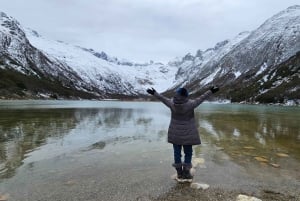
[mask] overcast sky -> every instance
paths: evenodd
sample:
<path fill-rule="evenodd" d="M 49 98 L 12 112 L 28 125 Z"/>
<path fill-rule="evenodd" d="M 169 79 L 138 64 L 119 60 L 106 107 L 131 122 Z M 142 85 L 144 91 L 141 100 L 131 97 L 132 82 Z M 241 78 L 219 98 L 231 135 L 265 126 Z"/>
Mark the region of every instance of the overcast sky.
<path fill-rule="evenodd" d="M 150 60 L 159 61 L 166 63 L 176 57 L 182 57 L 188 53 L 194 54 L 199 49 L 204 50 L 213 46 L 218 42 L 232 38 L 242 31 L 251 31 L 257 28 L 268 18 L 292 5 L 300 4 L 300 0 L 0 0 L 0 10 L 18 20 L 22 25 L 33 29 L 49 39 L 60 40 L 73 44 L 106 52 L 108 55 L 139 62 L 146 62 Z"/>

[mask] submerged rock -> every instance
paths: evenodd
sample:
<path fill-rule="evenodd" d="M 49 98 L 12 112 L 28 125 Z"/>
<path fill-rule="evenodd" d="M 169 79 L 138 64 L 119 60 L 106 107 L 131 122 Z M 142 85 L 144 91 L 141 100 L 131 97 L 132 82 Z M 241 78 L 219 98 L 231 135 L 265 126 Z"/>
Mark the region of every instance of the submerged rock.
<path fill-rule="evenodd" d="M 200 183 L 191 183 L 190 187 L 194 189 L 201 189 L 205 190 L 209 188 L 209 185 L 208 184 Z"/>
<path fill-rule="evenodd" d="M 239 196 L 238 194 L 236 201 L 262 201 L 262 200 L 255 197 L 253 197 L 245 195 L 240 194 Z"/>
<path fill-rule="evenodd" d="M 74 180 L 70 180 L 64 183 L 64 184 L 68 186 L 72 186 L 78 183 Z"/>
<path fill-rule="evenodd" d="M 201 165 L 205 163 L 205 159 L 203 158 L 194 158 L 193 157 L 192 162 L 193 167 L 198 167 L 196 166 Z"/>
<path fill-rule="evenodd" d="M 97 142 L 91 145 L 90 147 L 93 149 L 103 149 L 106 145 L 107 144 L 103 141 L 98 141 L 100 142 Z"/>
<path fill-rule="evenodd" d="M 280 157 L 289 157 L 289 155 L 284 153 L 277 153 L 276 155 Z"/>
<path fill-rule="evenodd" d="M 242 148 L 245 148 L 243 149 L 253 150 L 256 148 L 252 146 L 246 146 Z"/>
<path fill-rule="evenodd" d="M 266 162 L 267 164 L 268 160 L 266 158 L 257 156 L 258 157 L 254 157 L 257 161 L 262 162 Z"/>
<path fill-rule="evenodd" d="M 100 150 L 105 148 L 106 144 L 106 142 L 102 141 L 98 141 L 100 142 L 97 142 L 91 145 L 84 150 L 85 151 L 90 151 L 94 149 L 99 149 Z"/>
<path fill-rule="evenodd" d="M 271 166 L 277 168 L 281 167 L 280 166 L 279 164 L 271 163 L 270 164 Z"/>

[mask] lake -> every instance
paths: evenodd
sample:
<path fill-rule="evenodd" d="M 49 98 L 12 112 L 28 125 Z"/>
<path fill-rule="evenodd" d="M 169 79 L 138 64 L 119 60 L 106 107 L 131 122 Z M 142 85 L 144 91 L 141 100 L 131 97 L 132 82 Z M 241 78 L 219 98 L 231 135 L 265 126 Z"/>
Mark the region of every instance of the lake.
<path fill-rule="evenodd" d="M 167 131 L 170 118 L 170 112 L 162 103 L 156 102 L 87 101 L 49 101 L 27 100 L 25 101 L 0 101 L 0 195 L 10 200 L 140 200 L 146 197 L 150 198 L 165 193 L 177 183 L 169 178 L 175 172 L 171 166 L 173 162 L 173 153 L 171 144 L 167 144 Z M 300 107 L 291 107 L 256 105 L 222 104 L 203 103 L 196 110 L 196 118 L 203 145 L 194 146 L 194 158 L 199 159 L 200 163 L 196 170 L 195 180 L 207 183 L 213 188 L 240 189 L 247 192 L 255 192 L 263 189 L 278 192 L 287 192 L 293 195 L 300 195 Z"/>

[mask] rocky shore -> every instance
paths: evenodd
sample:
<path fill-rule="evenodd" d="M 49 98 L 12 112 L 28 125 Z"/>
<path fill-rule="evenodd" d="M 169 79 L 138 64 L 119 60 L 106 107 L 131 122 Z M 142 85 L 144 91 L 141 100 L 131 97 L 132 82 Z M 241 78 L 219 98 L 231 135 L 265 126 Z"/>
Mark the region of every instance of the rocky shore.
<path fill-rule="evenodd" d="M 184 200 L 195 201 L 300 201 L 300 195 L 292 195 L 286 194 L 279 192 L 274 192 L 270 190 L 262 190 L 257 194 L 249 194 L 249 192 L 245 192 L 240 190 L 229 190 L 218 188 L 210 188 L 205 190 L 199 189 L 195 189 L 191 188 L 187 183 L 182 185 L 177 185 L 174 187 L 167 193 L 158 197 L 153 201 L 180 201 Z"/>

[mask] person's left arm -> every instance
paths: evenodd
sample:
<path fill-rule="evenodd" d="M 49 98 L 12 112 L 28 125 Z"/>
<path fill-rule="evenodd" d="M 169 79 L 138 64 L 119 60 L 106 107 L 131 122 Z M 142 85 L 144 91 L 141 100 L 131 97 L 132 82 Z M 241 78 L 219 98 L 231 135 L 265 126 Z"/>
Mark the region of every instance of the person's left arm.
<path fill-rule="evenodd" d="M 215 92 L 219 91 L 219 88 L 214 86 L 212 87 L 207 91 L 199 97 L 194 100 L 193 100 L 192 104 L 193 108 L 196 108 L 197 107 L 204 101 L 212 94 L 217 93 Z"/>

